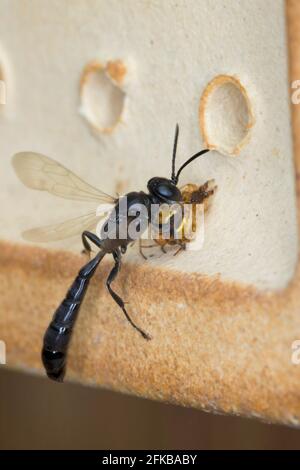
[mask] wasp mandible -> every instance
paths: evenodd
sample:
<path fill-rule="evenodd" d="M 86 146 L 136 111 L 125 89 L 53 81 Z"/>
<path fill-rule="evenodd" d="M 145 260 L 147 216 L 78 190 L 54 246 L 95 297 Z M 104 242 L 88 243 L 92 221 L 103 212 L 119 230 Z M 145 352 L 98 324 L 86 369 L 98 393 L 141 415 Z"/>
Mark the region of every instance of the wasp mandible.
<path fill-rule="evenodd" d="M 146 207 L 146 224 L 150 224 L 150 210 L 153 205 L 159 208 L 164 204 L 180 206 L 185 203 L 193 205 L 204 203 L 211 197 L 216 188 L 212 179 L 201 186 L 189 184 L 180 189 L 178 187 L 179 176 L 184 168 L 197 158 L 207 153 L 209 148 L 198 152 L 186 161 L 177 172 L 175 167 L 179 129 L 176 124 L 172 158 L 172 169 L 170 179 L 162 177 L 152 177 L 147 184 L 148 192 L 130 192 L 120 197 L 112 197 L 100 190 L 91 186 L 62 165 L 50 158 L 33 152 L 22 152 L 14 155 L 12 163 L 18 177 L 28 188 L 44 191 L 66 199 L 111 204 L 112 211 L 99 214 L 93 212 L 66 222 L 26 231 L 23 235 L 26 240 L 46 242 L 58 240 L 82 233 L 82 242 L 86 253 L 91 254 L 91 244 L 95 245 L 99 251 L 79 272 L 62 302 L 56 310 L 44 336 L 42 351 L 42 359 L 48 378 L 62 382 L 65 374 L 68 348 L 75 323 L 90 281 L 102 259 L 108 254 L 113 255 L 114 265 L 106 281 L 108 291 L 134 329 L 138 331 L 144 339 L 149 340 L 150 336 L 133 321 L 128 313 L 123 300 L 112 288 L 111 284 L 115 279 L 121 267 L 121 259 L 130 244 L 136 241 L 128 232 L 129 223 L 138 220 L 133 215 L 133 208 Z M 170 237 L 165 240 L 162 236 L 162 223 L 158 223 L 159 231 L 154 241 L 164 250 L 167 245 L 178 245 L 181 251 L 188 241 L 184 223 L 177 228 L 171 216 L 172 229 Z M 91 231 L 100 219 L 104 220 L 99 236 Z M 124 198 L 126 198 L 126 212 L 120 210 Z M 174 231 L 180 231 L 180 236 L 174 237 Z M 109 236 L 112 230 L 117 236 Z M 143 234 L 140 229 L 139 237 Z"/>

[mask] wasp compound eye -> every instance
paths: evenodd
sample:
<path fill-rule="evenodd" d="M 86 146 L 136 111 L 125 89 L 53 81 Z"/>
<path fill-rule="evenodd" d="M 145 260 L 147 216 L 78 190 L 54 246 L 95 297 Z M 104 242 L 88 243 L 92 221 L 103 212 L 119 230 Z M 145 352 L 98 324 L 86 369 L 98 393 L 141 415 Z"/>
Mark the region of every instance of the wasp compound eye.
<path fill-rule="evenodd" d="M 178 202 L 182 201 L 182 196 L 180 191 L 174 183 L 170 180 L 166 178 L 156 177 L 150 179 L 147 186 L 150 193 L 160 199 L 166 202 Z"/>
<path fill-rule="evenodd" d="M 164 183 L 160 183 L 162 184 L 159 184 L 157 189 L 158 193 L 162 195 L 164 197 L 168 198 L 172 197 L 174 192 L 172 187 L 170 187 L 170 185 Z"/>

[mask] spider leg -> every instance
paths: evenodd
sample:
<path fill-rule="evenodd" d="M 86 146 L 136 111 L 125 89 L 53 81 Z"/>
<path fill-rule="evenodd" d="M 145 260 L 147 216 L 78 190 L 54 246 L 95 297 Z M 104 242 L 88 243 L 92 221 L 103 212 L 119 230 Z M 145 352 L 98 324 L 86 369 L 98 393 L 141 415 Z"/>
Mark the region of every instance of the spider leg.
<path fill-rule="evenodd" d="M 178 244 L 180 245 L 178 249 L 176 251 L 173 256 L 174 256 L 178 255 L 181 251 L 186 250 L 186 243 L 182 243 Z"/>
<path fill-rule="evenodd" d="M 144 246 L 143 247 L 142 240 L 143 239 L 139 239 L 139 252 L 142 257 L 146 260 L 148 260 L 148 257 L 143 253 L 143 249 L 147 249 L 152 248 L 158 246 L 155 244 Z M 151 255 L 150 256 L 151 258 Z"/>

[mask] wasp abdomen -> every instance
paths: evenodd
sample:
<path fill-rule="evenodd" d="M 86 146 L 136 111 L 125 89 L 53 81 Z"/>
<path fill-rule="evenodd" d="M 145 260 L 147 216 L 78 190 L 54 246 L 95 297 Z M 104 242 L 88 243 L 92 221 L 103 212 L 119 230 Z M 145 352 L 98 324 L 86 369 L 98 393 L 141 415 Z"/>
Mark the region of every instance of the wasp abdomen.
<path fill-rule="evenodd" d="M 99 263 L 105 254 L 100 252 L 97 256 L 81 269 L 67 293 L 65 298 L 55 312 L 52 320 L 48 327 L 44 336 L 42 354 L 42 360 L 48 377 L 54 380 L 62 382 L 65 374 L 67 353 L 68 348 L 72 334 L 73 328 L 78 315 L 81 304 L 83 300 L 91 278 L 95 271 Z"/>

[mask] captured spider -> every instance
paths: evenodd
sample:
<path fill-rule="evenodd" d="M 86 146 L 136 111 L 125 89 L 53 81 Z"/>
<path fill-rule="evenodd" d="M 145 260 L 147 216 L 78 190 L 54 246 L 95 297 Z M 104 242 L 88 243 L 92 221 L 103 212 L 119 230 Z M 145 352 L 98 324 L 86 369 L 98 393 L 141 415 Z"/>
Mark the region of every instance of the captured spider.
<path fill-rule="evenodd" d="M 168 208 L 164 214 L 162 210 L 159 213 L 158 224 L 155 231 L 152 234 L 152 238 L 155 244 L 147 245 L 143 245 L 142 238 L 139 238 L 139 250 L 142 257 L 146 260 L 148 259 L 143 250 L 149 248 L 160 246 L 163 253 L 167 253 L 166 248 L 170 245 L 178 248 L 173 255 L 175 256 L 181 251 L 186 249 L 187 243 L 193 242 L 193 235 L 198 231 L 197 209 L 201 204 L 205 213 L 210 206 L 211 197 L 215 194 L 217 187 L 213 179 L 200 186 L 189 183 L 180 188 L 182 196 L 183 205 L 188 205 L 189 209 L 187 216 L 182 211 L 182 215 L 180 219 L 181 223 L 175 226 L 172 212 Z M 169 233 L 167 236 L 163 229 L 167 221 L 169 224 Z"/>
<path fill-rule="evenodd" d="M 178 225 L 174 220 L 184 204 L 192 205 L 192 229 L 196 230 L 195 223 L 194 210 L 199 203 L 206 207 L 216 188 L 212 179 L 200 187 L 194 184 L 188 184 L 181 189 L 177 186 L 180 174 L 184 168 L 197 158 L 207 153 L 209 149 L 202 150 L 191 157 L 175 172 L 175 163 L 179 129 L 177 124 L 175 135 L 172 160 L 172 170 L 170 179 L 162 177 L 153 177 L 147 182 L 148 194 L 142 191 L 132 192 L 120 197 L 112 197 L 100 190 L 93 187 L 57 162 L 43 155 L 30 152 L 22 152 L 15 155 L 12 162 L 17 175 L 27 187 L 48 192 L 54 195 L 73 200 L 89 201 L 110 204 L 110 208 L 100 214 L 93 212 L 66 222 L 26 231 L 23 236 L 30 241 L 53 241 L 73 236 L 81 232 L 82 240 L 85 251 L 90 255 L 92 243 L 99 251 L 79 272 L 64 299 L 57 309 L 44 335 L 42 354 L 42 360 L 48 377 L 57 381 L 63 381 L 66 369 L 67 353 L 72 333 L 79 311 L 90 281 L 102 259 L 108 254 L 112 255 L 115 263 L 106 281 L 107 289 L 114 300 L 122 310 L 128 321 L 141 335 L 145 339 L 149 340 L 150 336 L 134 323 L 128 313 L 124 302 L 111 286 L 121 267 L 121 258 L 130 244 L 141 238 L 142 234 L 151 223 L 152 207 L 156 207 L 158 233 L 154 241 L 164 250 L 167 245 L 177 245 L 181 251 L 189 241 L 187 221 L 184 217 Z M 91 231 L 99 220 L 104 220 L 99 236 Z M 170 235 L 167 239 L 163 238 L 163 228 L 167 221 L 170 225 Z M 169 210 L 167 216 L 162 216 L 159 212 L 164 205 L 178 208 Z M 125 212 L 122 207 L 126 201 Z M 132 226 L 136 229 L 133 236 Z M 144 214 L 137 218 L 137 214 Z M 140 250 L 144 256 L 141 245 Z"/>

